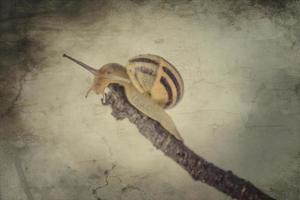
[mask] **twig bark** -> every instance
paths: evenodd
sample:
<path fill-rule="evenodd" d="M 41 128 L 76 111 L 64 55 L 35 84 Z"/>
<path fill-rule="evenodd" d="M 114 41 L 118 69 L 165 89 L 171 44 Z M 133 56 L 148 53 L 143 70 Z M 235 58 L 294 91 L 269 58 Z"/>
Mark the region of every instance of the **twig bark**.
<path fill-rule="evenodd" d="M 209 185 L 235 199 L 246 200 L 275 200 L 257 188 L 251 183 L 235 175 L 230 171 L 226 171 L 205 160 L 205 159 L 195 153 L 191 150 L 183 143 L 170 134 L 157 122 L 151 119 L 136 109 L 128 102 L 122 87 L 115 84 L 110 86 L 110 92 L 107 93 L 102 101 L 102 105 L 110 105 L 112 109 L 112 114 L 117 120 L 128 118 L 130 122 L 136 125 L 140 133 L 150 141 L 151 141 L 154 146 L 176 162 L 190 174 L 194 180 L 198 180 Z"/>

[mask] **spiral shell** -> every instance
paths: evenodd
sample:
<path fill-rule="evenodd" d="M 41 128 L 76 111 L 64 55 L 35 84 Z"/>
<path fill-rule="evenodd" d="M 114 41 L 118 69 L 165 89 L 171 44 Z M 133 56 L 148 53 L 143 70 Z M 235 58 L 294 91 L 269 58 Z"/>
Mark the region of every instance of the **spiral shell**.
<path fill-rule="evenodd" d="M 181 76 L 178 71 L 173 65 L 163 58 L 157 55 L 149 54 L 143 54 L 130 59 L 126 67 L 129 77 L 132 83 L 137 89 L 140 92 L 149 94 L 152 99 L 161 106 L 165 108 L 171 108 L 178 104 L 178 102 L 182 99 L 184 92 L 184 84 Z"/>

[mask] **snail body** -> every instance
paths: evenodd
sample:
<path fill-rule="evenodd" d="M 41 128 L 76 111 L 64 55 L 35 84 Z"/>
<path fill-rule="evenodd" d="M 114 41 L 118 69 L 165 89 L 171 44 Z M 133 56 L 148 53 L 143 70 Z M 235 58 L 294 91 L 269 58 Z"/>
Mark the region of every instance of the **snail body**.
<path fill-rule="evenodd" d="M 174 107 L 182 98 L 184 90 L 183 81 L 179 73 L 174 66 L 160 56 L 150 54 L 140 55 L 130 59 L 128 63 L 125 67 L 117 63 L 108 63 L 97 70 L 65 54 L 63 56 L 68 58 L 75 62 L 94 74 L 94 82 L 86 94 L 86 98 L 91 90 L 98 94 L 104 94 L 104 90 L 109 84 L 116 83 L 124 87 L 126 96 L 129 102 L 137 109 L 158 122 L 174 136 L 179 140 L 183 140 L 170 116 L 166 113 L 165 109 Z"/>

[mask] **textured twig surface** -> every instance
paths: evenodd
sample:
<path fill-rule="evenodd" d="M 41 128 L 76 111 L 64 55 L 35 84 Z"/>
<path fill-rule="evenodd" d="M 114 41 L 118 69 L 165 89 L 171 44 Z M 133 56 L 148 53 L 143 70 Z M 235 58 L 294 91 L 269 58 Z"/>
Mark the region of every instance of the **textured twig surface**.
<path fill-rule="evenodd" d="M 171 158 L 187 171 L 191 175 L 194 180 L 198 180 L 211 186 L 235 199 L 248 200 L 271 200 L 273 198 L 264 193 L 249 182 L 236 176 L 230 171 L 226 171 L 205 160 L 191 150 L 182 142 L 178 140 L 167 132 L 159 123 L 149 118 L 129 104 L 125 95 L 123 88 L 117 85 L 111 85 L 110 87 L 111 91 L 105 95 L 105 99 L 101 102 L 105 105 L 110 105 L 112 109 L 112 115 L 117 119 L 121 119 L 128 118 L 130 122 L 136 125 L 140 133 L 150 140 L 155 147 L 160 150 L 166 155 Z"/>

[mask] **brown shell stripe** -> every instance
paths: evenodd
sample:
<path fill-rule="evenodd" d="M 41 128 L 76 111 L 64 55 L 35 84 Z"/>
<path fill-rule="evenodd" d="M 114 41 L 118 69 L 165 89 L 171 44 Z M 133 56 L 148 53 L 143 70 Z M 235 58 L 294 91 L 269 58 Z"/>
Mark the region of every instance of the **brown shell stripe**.
<path fill-rule="evenodd" d="M 181 87 L 180 90 L 181 88 L 181 98 L 183 96 L 184 92 L 184 81 L 183 83 L 182 78 L 179 72 L 171 63 L 166 60 L 163 60 L 170 65 L 171 67 L 172 65 L 172 71 L 173 69 L 178 77 L 176 80 L 180 82 L 179 83 Z"/>
<path fill-rule="evenodd" d="M 173 95 L 171 87 L 168 82 L 166 78 L 162 76 L 160 79 L 160 81 L 163 85 L 167 92 L 168 96 L 168 100 L 165 106 L 167 107 L 172 104 L 173 100 Z"/>
<path fill-rule="evenodd" d="M 135 58 L 128 61 L 131 62 L 142 62 L 149 63 L 157 65 L 158 65 L 160 64 L 156 61 L 155 60 L 143 57 L 139 57 L 141 58 Z"/>
<path fill-rule="evenodd" d="M 155 76 L 156 75 L 154 71 L 155 70 L 153 70 L 149 68 L 143 67 L 145 66 L 139 66 L 141 67 L 137 67 L 137 70 L 143 73 L 151 76 Z"/>
<path fill-rule="evenodd" d="M 162 68 L 165 73 L 169 76 L 173 83 L 176 89 L 177 94 L 176 97 L 176 102 L 174 102 L 174 106 L 180 99 L 182 94 L 181 95 L 181 90 L 180 86 L 181 87 L 177 80 L 177 78 L 175 76 L 167 67 L 163 66 Z"/>

